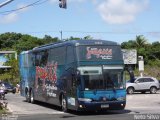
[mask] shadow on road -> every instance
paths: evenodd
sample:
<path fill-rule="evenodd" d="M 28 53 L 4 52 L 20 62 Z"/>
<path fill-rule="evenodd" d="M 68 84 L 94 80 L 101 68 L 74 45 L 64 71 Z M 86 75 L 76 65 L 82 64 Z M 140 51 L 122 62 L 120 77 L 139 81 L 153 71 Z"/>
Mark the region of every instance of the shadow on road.
<path fill-rule="evenodd" d="M 69 111 L 70 114 L 78 115 L 82 116 L 86 116 L 99 115 L 107 115 L 120 114 L 126 114 L 132 112 L 129 110 L 106 110 L 104 111 L 86 111 L 88 112 L 85 111 L 81 112 L 73 111 Z"/>
<path fill-rule="evenodd" d="M 121 114 L 126 114 L 131 112 L 132 111 L 128 110 L 124 109 L 126 110 L 111 110 L 97 111 L 86 111 L 88 112 L 85 111 L 81 112 L 83 111 L 78 111 L 68 110 L 68 113 L 74 115 L 85 116 L 100 115 L 106 115 Z M 61 107 L 46 103 L 42 102 L 36 101 L 35 105 L 36 104 L 40 106 L 49 108 L 57 111 L 62 112 L 61 109 Z M 70 116 L 66 115 L 68 116 L 62 116 L 65 118 L 69 117 L 73 117 L 75 116 Z M 25 100 L 22 102 L 27 102 Z"/>
<path fill-rule="evenodd" d="M 51 104 L 38 101 L 37 100 L 34 104 L 44 107 L 45 107 L 56 110 L 60 112 L 62 112 L 60 107 L 58 106 L 53 105 Z M 25 100 L 23 100 L 23 102 L 28 102 Z M 31 103 L 30 102 L 30 104 L 31 104 Z"/>
<path fill-rule="evenodd" d="M 132 94 L 127 94 L 128 96 L 135 95 L 151 95 L 160 94 L 160 92 L 159 92 L 152 94 L 149 92 L 143 93 L 139 92 L 135 92 Z"/>

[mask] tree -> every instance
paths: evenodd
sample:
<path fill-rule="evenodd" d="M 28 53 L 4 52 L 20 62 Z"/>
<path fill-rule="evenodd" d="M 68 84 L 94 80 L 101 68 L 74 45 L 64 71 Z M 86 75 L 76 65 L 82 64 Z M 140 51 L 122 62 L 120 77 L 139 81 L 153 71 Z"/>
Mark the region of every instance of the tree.
<path fill-rule="evenodd" d="M 89 40 L 93 39 L 94 38 L 89 35 L 86 36 L 82 39 Z"/>
<path fill-rule="evenodd" d="M 135 42 L 134 40 L 129 40 L 128 42 L 124 42 L 121 44 L 121 48 L 124 49 L 132 49 L 136 47 Z"/>
<path fill-rule="evenodd" d="M 11 58 L 11 60 L 10 58 L 6 64 L 7 65 L 11 66 L 11 68 L 8 72 L 10 75 L 11 76 L 10 81 L 11 82 L 15 85 L 18 83 L 19 83 L 19 71 L 18 60 L 17 60 L 13 58 Z"/>
<path fill-rule="evenodd" d="M 137 48 L 145 47 L 145 45 L 149 44 L 147 43 L 147 39 L 142 35 L 140 35 L 136 36 L 136 38 L 135 43 Z"/>
<path fill-rule="evenodd" d="M 17 42 L 17 43 L 13 45 L 13 48 L 19 53 L 22 51 L 24 51 L 32 49 L 35 47 L 39 46 L 44 44 L 42 39 L 36 38 L 38 37 L 33 37 L 29 35 L 23 35 Z"/>
<path fill-rule="evenodd" d="M 152 52 L 151 53 L 155 58 L 160 60 L 160 42 L 156 41 L 158 42 L 153 42 L 152 45 Z"/>
<path fill-rule="evenodd" d="M 19 83 L 19 71 L 18 60 L 15 59 L 14 56 L 10 56 L 12 57 L 8 57 L 8 60 L 5 64 L 5 66 L 11 66 L 11 68 L 5 69 L 0 69 L 0 79 L 4 81 L 10 82 L 15 85 L 18 83 Z"/>
<path fill-rule="evenodd" d="M 51 36 L 47 35 L 45 35 L 43 39 L 43 44 L 47 44 L 55 42 L 59 42 L 60 41 L 57 37 L 53 38 Z"/>
<path fill-rule="evenodd" d="M 22 34 L 18 33 L 12 33 L 14 32 L 10 33 L 9 32 L 7 33 L 1 34 L 0 37 L 0 49 L 6 50 L 10 49 L 8 50 L 12 50 L 14 44 L 16 44 L 18 40 L 22 37 Z"/>
<path fill-rule="evenodd" d="M 81 40 L 81 38 L 71 36 L 70 38 L 65 41 L 72 40 Z"/>

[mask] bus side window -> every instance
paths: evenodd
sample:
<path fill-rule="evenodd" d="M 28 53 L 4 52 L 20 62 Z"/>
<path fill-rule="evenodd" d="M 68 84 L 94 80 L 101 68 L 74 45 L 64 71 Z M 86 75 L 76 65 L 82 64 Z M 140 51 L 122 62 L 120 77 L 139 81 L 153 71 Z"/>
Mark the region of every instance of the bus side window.
<path fill-rule="evenodd" d="M 74 66 L 73 64 L 75 60 L 75 57 L 74 50 L 73 46 L 68 46 L 67 49 L 66 62 L 66 69 L 71 68 Z"/>
<path fill-rule="evenodd" d="M 35 65 L 38 66 L 40 65 L 40 54 L 37 53 L 35 57 Z"/>
<path fill-rule="evenodd" d="M 65 58 L 66 54 L 65 50 L 66 52 L 66 47 L 58 47 L 56 48 L 50 49 L 49 51 L 49 55 L 48 62 L 51 63 L 55 62 L 53 63 L 57 62 L 58 64 L 59 65 L 64 66 L 65 64 Z"/>
<path fill-rule="evenodd" d="M 42 66 L 46 66 L 48 61 L 48 51 L 47 50 L 42 52 L 41 51 L 41 56 L 40 65 Z"/>

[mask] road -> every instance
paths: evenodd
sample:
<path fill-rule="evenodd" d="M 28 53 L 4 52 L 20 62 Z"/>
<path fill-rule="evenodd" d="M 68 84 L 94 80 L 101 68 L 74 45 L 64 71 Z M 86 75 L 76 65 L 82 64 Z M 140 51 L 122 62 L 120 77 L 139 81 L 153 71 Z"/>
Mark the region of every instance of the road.
<path fill-rule="evenodd" d="M 98 113 L 78 113 L 71 111 L 69 113 L 65 113 L 60 111 L 60 108 L 48 104 L 42 103 L 33 104 L 25 102 L 25 98 L 22 97 L 18 94 L 8 94 L 7 93 L 6 98 L 8 102 L 8 106 L 12 113 L 13 114 L 7 117 L 13 117 L 18 118 L 15 120 L 63 120 L 61 119 L 70 120 L 98 120 L 121 120 L 119 119 L 128 120 L 134 120 L 137 114 L 138 115 L 144 114 L 146 115 L 155 114 L 159 114 L 158 118 L 156 119 L 160 120 L 160 93 L 154 94 L 142 94 L 136 93 L 138 94 L 128 95 L 127 96 L 127 104 L 125 110 L 121 111 L 109 111 L 101 113 L 100 112 Z"/>

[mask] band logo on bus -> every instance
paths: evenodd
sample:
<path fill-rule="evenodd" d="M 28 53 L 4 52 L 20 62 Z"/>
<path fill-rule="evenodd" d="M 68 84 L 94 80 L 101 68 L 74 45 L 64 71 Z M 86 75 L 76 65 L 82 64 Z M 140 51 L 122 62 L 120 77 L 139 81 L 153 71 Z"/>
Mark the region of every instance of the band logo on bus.
<path fill-rule="evenodd" d="M 93 47 L 95 48 L 89 47 L 85 48 L 87 49 L 87 56 L 86 54 L 87 59 L 92 59 L 92 54 L 94 57 L 95 55 L 97 59 L 101 58 L 102 59 L 112 59 L 112 49 L 106 48 L 107 49 L 103 48 L 99 48 Z"/>
<path fill-rule="evenodd" d="M 57 78 L 57 62 L 56 62 L 52 64 L 47 64 L 47 66 L 43 67 L 36 66 L 36 75 L 35 86 L 37 91 L 38 85 L 38 80 L 40 79 L 42 82 L 43 91 L 46 87 L 45 83 L 47 79 L 48 80 L 54 85 L 56 84 Z"/>

